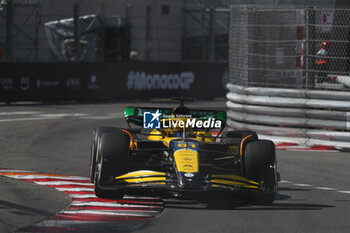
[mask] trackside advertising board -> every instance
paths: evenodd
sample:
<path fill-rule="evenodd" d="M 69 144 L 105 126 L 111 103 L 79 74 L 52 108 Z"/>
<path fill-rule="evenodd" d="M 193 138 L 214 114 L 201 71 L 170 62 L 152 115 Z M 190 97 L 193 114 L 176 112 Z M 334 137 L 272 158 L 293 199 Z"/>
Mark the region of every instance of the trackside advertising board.
<path fill-rule="evenodd" d="M 10 63 L 4 62 L 0 64 L 0 101 L 30 101 L 34 100 L 43 101 L 76 100 L 88 100 L 111 99 L 166 98 L 174 96 L 185 96 L 197 98 L 205 98 L 222 97 L 226 94 L 225 85 L 228 80 L 228 68 L 227 63 L 198 63 L 150 62 L 106 63 Z"/>

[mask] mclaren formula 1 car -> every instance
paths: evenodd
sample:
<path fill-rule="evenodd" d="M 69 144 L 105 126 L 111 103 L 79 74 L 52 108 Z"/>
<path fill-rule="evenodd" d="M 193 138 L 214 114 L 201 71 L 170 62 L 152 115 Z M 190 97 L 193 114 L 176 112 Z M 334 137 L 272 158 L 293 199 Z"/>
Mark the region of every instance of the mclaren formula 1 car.
<path fill-rule="evenodd" d="M 90 178 L 94 186 L 96 196 L 103 198 L 120 199 L 126 194 L 147 196 L 174 197 L 186 198 L 187 196 L 194 197 L 209 194 L 216 194 L 223 193 L 228 194 L 239 193 L 249 198 L 252 202 L 260 204 L 269 204 L 273 202 L 278 190 L 275 151 L 275 147 L 272 141 L 266 140 L 259 140 L 255 132 L 225 130 L 226 115 L 225 111 L 189 109 L 183 105 L 184 99 L 179 98 L 180 105 L 174 109 L 166 108 L 126 107 L 124 114 L 129 128 L 102 127 L 96 128 L 93 133 L 90 167 Z M 130 127 L 131 124 L 142 127 Z"/>

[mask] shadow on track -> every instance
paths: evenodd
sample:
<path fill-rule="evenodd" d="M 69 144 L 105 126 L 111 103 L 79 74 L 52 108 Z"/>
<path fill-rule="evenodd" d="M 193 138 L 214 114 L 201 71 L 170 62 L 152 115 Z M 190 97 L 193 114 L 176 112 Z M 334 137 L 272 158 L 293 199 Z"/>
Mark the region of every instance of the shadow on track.
<path fill-rule="evenodd" d="M 279 191 L 312 191 L 309 189 L 301 188 L 297 188 L 283 187 L 279 187 Z"/>
<path fill-rule="evenodd" d="M 321 210 L 325 208 L 333 208 L 336 206 L 319 204 L 298 203 L 274 203 L 273 205 L 269 206 L 249 206 L 242 208 L 238 208 L 238 210 L 246 210 L 244 211 L 250 210 L 248 211 L 255 210 L 255 211 L 262 210 L 299 210 Z"/>
<path fill-rule="evenodd" d="M 283 195 L 279 194 L 276 198 L 275 202 L 271 205 L 250 205 L 245 198 L 237 198 L 237 197 L 230 199 L 218 199 L 196 200 L 185 200 L 167 199 L 163 200 L 165 209 L 166 208 L 181 209 L 194 209 L 217 210 L 271 210 L 320 210 L 324 208 L 332 208 L 335 206 L 319 204 L 299 203 L 286 203 L 284 202 L 292 197 L 287 195 Z M 295 190 L 298 191 L 305 191 L 303 190 Z"/>

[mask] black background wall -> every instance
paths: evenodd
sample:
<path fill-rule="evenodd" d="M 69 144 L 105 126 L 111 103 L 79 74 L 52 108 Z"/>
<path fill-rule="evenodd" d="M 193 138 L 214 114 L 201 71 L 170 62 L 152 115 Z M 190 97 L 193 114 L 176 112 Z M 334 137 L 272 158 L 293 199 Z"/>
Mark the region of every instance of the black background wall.
<path fill-rule="evenodd" d="M 2 62 L 0 65 L 0 101 L 49 101 L 72 100 L 132 99 L 145 98 L 167 98 L 173 96 L 185 96 L 197 98 L 206 98 L 221 97 L 225 96 L 225 84 L 228 78 L 228 69 L 226 63 L 174 63 L 168 62 L 164 63 L 150 62 L 102 63 L 12 63 Z"/>

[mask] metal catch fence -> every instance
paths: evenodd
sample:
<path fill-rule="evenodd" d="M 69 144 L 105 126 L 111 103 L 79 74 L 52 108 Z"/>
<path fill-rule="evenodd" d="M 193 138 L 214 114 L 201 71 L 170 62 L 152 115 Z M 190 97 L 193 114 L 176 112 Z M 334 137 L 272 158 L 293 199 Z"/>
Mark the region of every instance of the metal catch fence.
<path fill-rule="evenodd" d="M 349 68 L 350 52 L 350 9 L 319 9 L 315 8 L 297 9 L 268 8 L 249 6 L 232 6 L 230 22 L 230 82 L 237 85 L 251 86 L 316 89 L 339 89 L 344 90 L 350 88 L 350 72 Z"/>
<path fill-rule="evenodd" d="M 350 9 L 319 9 L 309 8 L 305 10 L 306 31 L 305 38 L 305 53 L 306 77 L 309 87 L 333 89 L 349 89 L 350 85 L 350 72 L 349 68 L 350 54 Z"/>
<path fill-rule="evenodd" d="M 350 106 L 349 102 L 350 98 L 350 9 L 319 9 L 315 8 L 299 9 L 288 9 L 266 8 L 247 6 L 231 7 L 230 36 L 230 82 L 227 86 L 228 127 L 240 130 L 252 130 L 257 132 L 261 138 L 266 138 L 281 142 L 290 142 L 311 145 L 327 145 L 339 148 L 350 148 L 350 120 L 349 116 Z"/>

